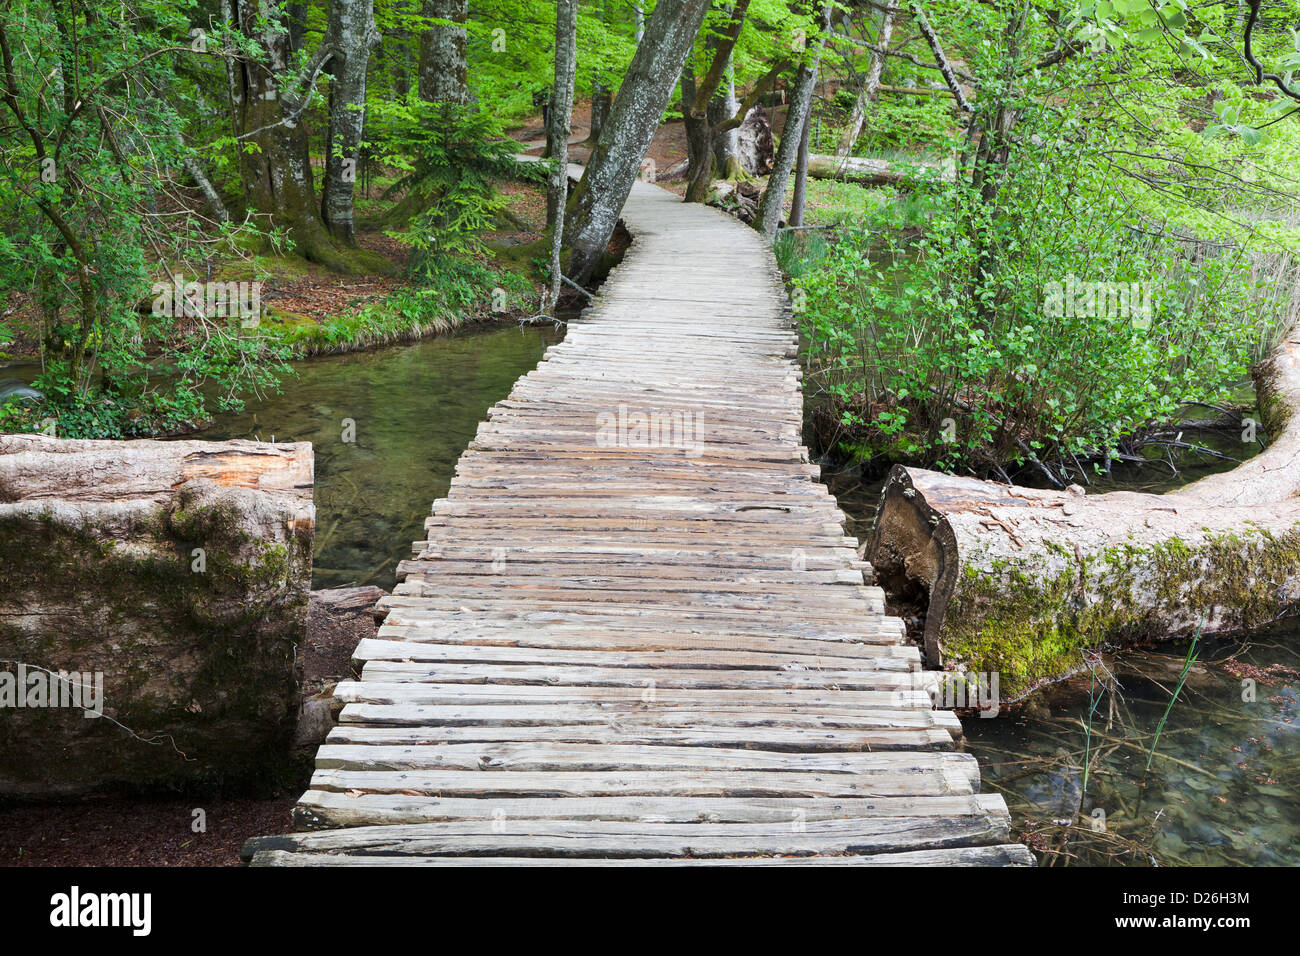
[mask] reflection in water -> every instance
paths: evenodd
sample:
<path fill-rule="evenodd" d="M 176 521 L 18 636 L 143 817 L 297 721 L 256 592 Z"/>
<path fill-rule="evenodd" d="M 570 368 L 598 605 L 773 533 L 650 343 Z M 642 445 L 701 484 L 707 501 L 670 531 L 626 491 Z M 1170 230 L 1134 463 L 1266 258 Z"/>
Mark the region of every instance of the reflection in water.
<path fill-rule="evenodd" d="M 313 587 L 322 588 L 368 583 L 392 589 L 396 562 L 411 555 L 411 543 L 425 537 L 423 524 L 435 499 L 446 495 L 458 459 L 491 406 L 506 397 L 516 379 L 535 367 L 546 347 L 561 337 L 550 327 L 507 328 L 434 339 L 412 345 L 297 362 L 297 377 L 285 380 L 281 394 L 250 402 L 243 414 L 218 416 L 216 424 L 196 437 L 209 440 L 239 438 L 314 443 L 317 522 Z"/>

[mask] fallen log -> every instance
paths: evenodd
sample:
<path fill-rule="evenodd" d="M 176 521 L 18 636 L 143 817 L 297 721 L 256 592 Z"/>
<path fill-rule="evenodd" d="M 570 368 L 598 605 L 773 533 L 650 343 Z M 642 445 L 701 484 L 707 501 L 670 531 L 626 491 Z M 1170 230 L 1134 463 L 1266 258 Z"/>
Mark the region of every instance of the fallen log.
<path fill-rule="evenodd" d="M 894 185 L 917 179 L 916 170 L 884 160 L 864 157 L 839 157 L 828 154 L 809 154 L 808 175 L 820 179 L 836 179 L 864 185 Z M 918 164 L 921 171 L 934 170 L 940 178 L 950 182 L 953 178 L 952 167 L 941 167 L 934 164 Z"/>
<path fill-rule="evenodd" d="M 0 721 L 0 794 L 37 796 L 86 793 L 126 785 L 142 787 L 269 778 L 283 766 L 293 738 L 311 570 L 313 457 L 310 444 L 177 441 L 77 441 L 33 435 L 0 435 Z"/>
<path fill-rule="evenodd" d="M 1254 371 L 1261 416 L 1273 442 L 1267 450 L 1228 472 L 1210 476 L 1165 495 L 1122 492 L 1088 495 L 1077 485 L 1065 490 L 1036 490 L 898 466 L 889 474 L 866 555 L 896 609 L 916 608 L 924 618 L 922 641 L 928 665 L 980 673 L 998 672 L 1003 699 L 1012 699 L 1079 666 L 1086 648 L 1227 631 L 1249 630 L 1300 611 L 1300 414 L 1300 335 L 1295 334 Z"/>

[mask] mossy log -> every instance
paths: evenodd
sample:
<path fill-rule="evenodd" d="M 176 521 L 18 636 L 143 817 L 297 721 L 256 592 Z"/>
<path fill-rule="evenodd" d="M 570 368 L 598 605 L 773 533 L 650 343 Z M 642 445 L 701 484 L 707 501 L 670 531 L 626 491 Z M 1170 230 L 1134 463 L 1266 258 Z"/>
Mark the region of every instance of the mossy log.
<path fill-rule="evenodd" d="M 923 649 L 931 666 L 999 673 L 1001 694 L 1008 699 L 1079 667 L 1084 648 L 1215 632 L 1249 630 L 1300 611 L 1300 417 L 1292 414 L 1300 402 L 1300 336 L 1294 336 L 1254 372 L 1261 413 L 1272 443 L 1267 450 L 1226 473 L 1210 476 L 1165 495 L 1117 492 L 1089 496 L 1077 485 L 1064 491 L 1028 489 L 899 466 L 889 475 L 867 552 L 879 582 L 897 605 L 914 605 L 924 617 Z"/>
<path fill-rule="evenodd" d="M 298 708 L 298 648 L 305 634 L 314 522 L 311 444 L 175 441 L 75 441 L 28 435 L 0 435 L 0 794 L 37 796 L 93 792 L 120 786 L 149 787 L 265 778 L 285 765 Z M 19 707 L 12 680 L 21 664 L 29 680 L 51 686 L 50 671 L 102 676 L 101 717 L 87 720 L 86 706 L 48 706 L 29 694 Z"/>

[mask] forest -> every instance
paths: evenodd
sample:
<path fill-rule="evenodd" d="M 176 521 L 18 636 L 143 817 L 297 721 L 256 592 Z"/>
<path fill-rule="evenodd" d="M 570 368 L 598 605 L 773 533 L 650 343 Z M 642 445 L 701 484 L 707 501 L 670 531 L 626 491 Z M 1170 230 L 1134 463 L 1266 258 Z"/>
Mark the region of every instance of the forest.
<path fill-rule="evenodd" d="M 901 643 L 890 666 L 839 661 L 831 692 L 898 693 L 891 666 L 993 678 L 992 701 L 1037 722 L 1028 744 L 960 698 L 971 751 L 1013 804 L 1016 844 L 968 847 L 971 862 L 1112 863 L 1295 862 L 1294 806 L 1275 784 L 1295 784 L 1296 618 L 1300 601 L 1300 0 L 6 0 L 0 7 L 0 510 L 0 662 L 39 649 L 38 609 L 93 631 L 101 603 L 159 661 L 164 629 L 213 649 L 236 700 L 275 728 L 221 740 L 241 782 L 273 765 L 280 789 L 302 784 L 283 760 L 310 683 L 323 740 L 344 706 L 438 707 L 411 670 L 454 662 L 452 684 L 516 687 L 527 703 L 558 690 L 540 668 L 574 664 L 565 654 L 628 651 L 582 617 L 624 600 L 667 637 L 656 653 L 708 656 L 721 645 L 671 645 L 715 612 L 736 628 L 757 671 L 814 639 Z M 226 691 L 158 704 L 131 662 L 106 686 L 166 728 L 223 719 Z M 342 610 L 364 621 L 328 675 L 295 673 L 306 619 Z M 671 407 L 691 447 L 651 448 L 630 442 L 621 388 Z M 299 829 L 353 825 L 378 792 L 324 787 Z M 409 641 L 366 663 L 394 699 L 326 698 L 350 682 L 358 640 L 376 646 Z M 924 754 L 949 725 L 888 726 L 884 750 Z M 680 661 L 668 693 L 733 693 Z M 1193 794 L 1157 825 L 1151 787 Z M 801 662 L 779 672 L 797 694 L 825 691 Z M 789 737 L 768 727 L 775 767 L 807 729 L 797 714 Z M 447 661 L 410 650 L 438 617 Z M 536 655 L 516 647 L 520 620 L 541 620 Z M 596 702 L 628 681 L 590 666 Z M 513 553 L 533 547 L 556 565 L 518 572 Z M 130 766 L 148 777 L 162 750 Z M 704 571 L 681 567 L 698 544 Z"/>
<path fill-rule="evenodd" d="M 567 278 L 586 285 L 601 268 L 621 202 L 660 132 L 659 180 L 687 197 L 743 213 L 772 238 L 799 308 L 810 371 L 828 399 L 817 415 L 846 453 L 1005 477 L 1031 467 L 1054 482 L 1133 453 L 1188 403 L 1221 405 L 1294 320 L 1294 67 L 1300 60 L 1294 8 L 1279 2 L 924 3 L 665 5 L 662 14 L 633 3 L 576 3 L 571 25 L 546 3 L 328 3 L 9 3 L 3 13 L 3 289 L 0 348 L 40 363 L 32 394 L 11 383 L 2 425 L 71 437 L 144 436 L 182 431 L 285 380 L 292 356 L 412 338 L 487 315 L 527 318 L 554 311 L 551 245 L 558 205 L 544 167 L 515 160 L 523 134 L 559 143 L 559 123 L 541 129 L 538 106 L 578 104 L 590 171 L 567 198 L 559 246 Z M 791 116 L 801 129 L 763 152 L 743 122 L 757 109 L 780 134 Z M 294 283 L 340 290 L 306 311 L 267 293 Z"/>

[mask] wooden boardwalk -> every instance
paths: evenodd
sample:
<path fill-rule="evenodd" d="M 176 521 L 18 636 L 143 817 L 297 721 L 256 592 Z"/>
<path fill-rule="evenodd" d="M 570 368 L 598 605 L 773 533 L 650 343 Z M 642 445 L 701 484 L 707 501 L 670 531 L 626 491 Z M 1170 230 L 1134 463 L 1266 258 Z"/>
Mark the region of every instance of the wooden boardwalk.
<path fill-rule="evenodd" d="M 771 251 L 757 233 L 716 211 L 638 182 L 623 212 L 635 242 L 591 309 L 490 414 L 461 460 L 448 497 L 435 503 L 415 559 L 403 562 L 377 638 L 359 645 L 360 681 L 340 683 L 341 722 L 318 752 L 314 777 L 294 812 L 300 833 L 249 840 L 244 855 L 255 865 L 733 863 L 1032 864 L 1028 850 L 1009 843 L 1009 819 L 1002 797 L 980 794 L 976 759 L 953 749 L 961 724 L 916 687 L 920 662 L 844 531 L 844 519 L 800 442 L 802 407 L 795 334 Z"/>

